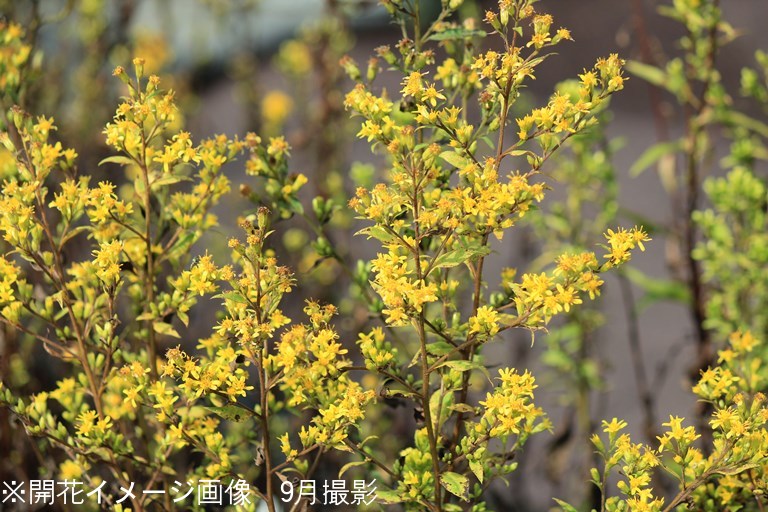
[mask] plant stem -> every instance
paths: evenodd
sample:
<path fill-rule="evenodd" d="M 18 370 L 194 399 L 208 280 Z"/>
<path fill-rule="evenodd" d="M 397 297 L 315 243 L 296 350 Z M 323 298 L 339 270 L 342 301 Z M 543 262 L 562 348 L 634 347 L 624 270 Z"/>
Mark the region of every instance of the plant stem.
<path fill-rule="evenodd" d="M 147 265 L 144 277 L 145 293 L 148 305 L 154 303 L 154 279 L 155 273 L 151 229 L 152 225 L 151 220 L 151 190 L 150 186 L 146 152 L 147 148 L 147 138 L 142 130 L 142 143 L 141 176 L 145 190 L 143 200 L 144 204 L 145 230 L 144 236 L 146 244 L 146 249 Z M 146 320 L 146 326 L 148 333 L 148 361 L 150 373 L 153 380 L 157 380 L 157 363 L 156 359 L 157 355 L 156 338 L 152 320 Z"/>

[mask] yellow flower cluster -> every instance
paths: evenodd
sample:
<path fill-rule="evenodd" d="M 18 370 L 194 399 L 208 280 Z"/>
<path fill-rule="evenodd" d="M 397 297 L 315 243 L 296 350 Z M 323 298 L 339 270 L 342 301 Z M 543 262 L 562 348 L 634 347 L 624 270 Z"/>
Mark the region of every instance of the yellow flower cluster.
<path fill-rule="evenodd" d="M 524 439 L 535 431 L 547 428 L 549 424 L 542 409 L 533 404 L 533 391 L 536 387 L 534 378 L 527 370 L 521 374 L 515 370 L 507 368 L 499 371 L 500 385 L 494 389 L 492 393 L 487 393 L 485 400 L 478 402 L 484 407 L 483 414 L 479 421 L 475 423 L 474 430 L 478 433 L 487 433 L 490 437 L 503 438 L 514 435 Z"/>
<path fill-rule="evenodd" d="M 357 342 L 364 358 L 366 367 L 371 371 L 386 368 L 398 360 L 398 353 L 397 349 L 393 347 L 391 343 L 386 340 L 384 332 L 381 327 L 375 327 L 368 333 L 360 333 L 359 338 Z"/>
<path fill-rule="evenodd" d="M 651 483 L 654 468 L 660 463 L 656 452 L 640 444 L 632 443 L 628 434 L 620 433 L 627 425 L 625 422 L 614 419 L 610 422 L 603 421 L 603 431 L 608 434 L 610 456 L 606 460 L 606 471 L 615 466 L 620 466 L 624 479 L 617 484 L 619 489 L 626 497 L 625 502 L 628 509 L 646 512 L 660 512 L 664 504 L 664 499 L 654 495 Z M 606 510 L 620 510 L 618 503 L 622 501 L 618 496 L 609 497 L 606 503 Z M 601 453 L 605 448 L 599 437 L 595 435 L 592 440 Z M 593 478 L 596 476 L 593 471 Z"/>
<path fill-rule="evenodd" d="M 575 98 L 559 92 L 553 95 L 546 106 L 538 109 L 534 109 L 531 113 L 517 120 L 519 130 L 518 134 L 519 140 L 525 140 L 543 133 L 572 133 L 585 126 L 589 121 L 588 114 L 600 105 L 608 95 L 623 88 L 622 66 L 625 62 L 613 53 L 609 58 L 598 60 L 593 69 L 580 75 L 580 86 Z M 545 137 L 541 142 L 545 150 L 551 149 L 551 139 Z"/>
<path fill-rule="evenodd" d="M 133 204 L 129 202 L 127 203 L 118 199 L 114 191 L 116 186 L 108 182 L 100 182 L 97 188 L 91 189 L 86 197 L 87 213 L 92 223 L 99 225 L 103 224 L 113 219 L 119 222 L 125 221 L 127 216 L 133 214 Z M 62 190 L 60 195 L 56 197 L 55 201 L 58 201 L 57 207 L 62 211 L 72 210 L 76 208 L 77 202 L 73 203 L 72 199 L 66 199 L 73 197 L 71 194 L 78 191 L 74 182 L 70 181 L 62 185 Z"/>
<path fill-rule="evenodd" d="M 415 446 L 407 448 L 401 451 L 399 460 L 394 468 L 401 476 L 397 485 L 401 494 L 409 500 L 417 503 L 431 499 L 434 495 L 434 475 L 432 471 L 432 459 L 428 443 L 427 430 L 423 428 L 416 431 L 414 435 Z"/>
<path fill-rule="evenodd" d="M 5 306 L 10 303 L 14 302 L 15 298 L 13 287 L 16 283 L 20 275 L 20 269 L 14 262 L 10 261 L 3 256 L 0 256 L 0 283 L 0 306 Z"/>
<path fill-rule="evenodd" d="M 124 246 L 124 242 L 118 240 L 114 240 L 110 242 L 105 242 L 101 244 L 98 250 L 94 251 L 94 262 L 97 268 L 96 272 L 98 277 L 107 285 L 114 285 L 120 278 L 120 261 Z"/>
<path fill-rule="evenodd" d="M 630 230 L 620 228 L 615 231 L 609 229 L 605 235 L 609 245 L 609 251 L 605 256 L 610 266 L 617 265 L 628 261 L 631 257 L 631 252 L 634 248 L 639 247 L 641 251 L 645 250 L 643 243 L 651 240 L 642 228 L 635 227 Z"/>
<path fill-rule="evenodd" d="M 384 312 L 387 318 L 387 322 L 394 325 L 406 325 L 409 317 L 420 314 L 427 303 L 437 301 L 437 286 L 433 283 L 427 284 L 423 281 L 415 278 L 413 270 L 409 268 L 408 259 L 402 246 L 393 243 L 389 248 L 389 252 L 384 254 L 378 254 L 371 264 L 372 269 L 376 274 L 373 284 L 375 290 L 379 293 L 385 306 Z"/>
<path fill-rule="evenodd" d="M 344 370 L 351 363 L 343 357 L 347 352 L 338 341 L 338 334 L 327 324 L 336 309 L 309 301 L 304 311 L 310 317 L 310 325 L 295 325 L 284 333 L 276 347 L 276 352 L 268 358 L 267 366 L 282 374 L 280 388 L 286 393 L 288 405 L 292 407 L 311 407 L 319 410 L 309 427 L 302 427 L 299 436 L 305 448 L 318 444 L 330 447 L 341 447 L 346 439 L 348 428 L 363 419 L 365 406 L 374 400 L 376 392 L 363 390 L 359 383 L 350 379 Z"/>
<path fill-rule="evenodd" d="M 179 277 L 172 280 L 171 283 L 176 290 L 185 296 L 189 294 L 201 296 L 213 293 L 218 290 L 217 281 L 228 281 L 234 278 L 234 274 L 233 269 L 229 266 L 217 267 L 210 255 L 206 254 L 196 260 L 191 269 L 183 271 Z M 185 314 L 194 303 L 180 304 L 177 309 Z"/>
<path fill-rule="evenodd" d="M 491 338 L 497 334 L 499 330 L 499 313 L 493 308 L 489 306 L 483 306 L 478 309 L 477 314 L 469 319 L 469 332 L 472 334 L 480 335 L 486 338 Z"/>
<path fill-rule="evenodd" d="M 617 485 L 623 496 L 610 496 L 605 501 L 607 511 L 634 510 L 657 512 L 672 508 L 686 500 L 692 508 L 706 510 L 728 509 L 754 503 L 755 497 L 762 493 L 768 483 L 766 460 L 768 453 L 768 408 L 763 394 L 747 387 L 744 370 L 763 373 L 762 356 L 753 352 L 758 343 L 750 333 L 735 333 L 730 339 L 730 347 L 721 351 L 721 365 L 704 371 L 694 390 L 699 396 L 712 403 L 714 410 L 709 423 L 712 430 L 713 441 L 710 454 L 706 455 L 696 444 L 701 436 L 693 426 L 685 426 L 683 418 L 672 416 L 662 425 L 667 428 L 658 438 L 658 449 L 632 443 L 628 434 L 621 432 L 628 424 L 615 418 L 610 422 L 603 421 L 603 430 L 608 436 L 607 444 L 596 434 L 591 440 L 605 461 L 603 475 L 596 469 L 592 470 L 593 483 L 606 495 L 607 475 L 616 467 L 624 477 Z M 679 481 L 680 493 L 668 500 L 659 496 L 652 484 L 653 470 L 660 465 Z"/>
<path fill-rule="evenodd" d="M 247 383 L 249 374 L 242 365 L 234 366 L 238 358 L 244 360 L 247 352 L 233 348 L 226 339 L 215 335 L 210 338 L 202 341 L 200 346 L 206 349 L 208 357 L 197 360 L 177 348 L 170 349 L 166 354 L 166 362 L 162 368 L 162 374 L 179 380 L 181 389 L 188 401 L 218 394 L 233 403 L 254 387 Z M 150 389 L 150 396 L 154 396 L 155 408 L 159 408 L 159 414 L 170 415 L 172 410 L 171 405 L 177 400 L 171 391 L 165 389 L 164 384 L 162 388 Z"/>
<path fill-rule="evenodd" d="M 535 326 L 548 323 L 553 316 L 563 311 L 569 311 L 572 305 L 582 304 L 581 294 L 587 294 L 593 299 L 598 295 L 603 281 L 597 276 L 604 268 L 598 264 L 595 254 L 590 252 L 575 254 L 563 254 L 557 258 L 554 270 L 549 273 L 544 272 L 536 274 L 527 273 L 522 276 L 519 283 L 504 283 L 505 288 L 511 290 L 513 301 L 519 316 L 526 316 L 528 325 Z"/>
<path fill-rule="evenodd" d="M 522 447 L 531 435 L 551 429 L 551 423 L 542 409 L 533 403 L 535 385 L 535 379 L 527 370 L 520 374 L 516 369 L 505 368 L 498 371 L 500 384 L 487 394 L 485 400 L 478 401 L 482 411 L 478 420 L 467 424 L 467 435 L 460 442 L 457 454 L 468 461 L 469 468 L 481 483 L 494 476 L 505 475 L 515 470 L 517 463 L 512 462 L 503 454 L 496 454 L 490 448 L 491 440 L 498 439 L 508 447 L 510 453 Z M 512 445 L 506 444 L 511 440 Z"/>
<path fill-rule="evenodd" d="M 6 93 L 6 91 L 14 91 L 20 87 L 22 76 L 22 71 L 32 55 L 32 47 L 24 42 L 24 30 L 21 25 L 12 22 L 8 22 L 4 19 L 0 23 L 0 93 Z"/>
<path fill-rule="evenodd" d="M 101 419 L 98 418 L 96 411 L 89 409 L 80 414 L 77 418 L 76 422 L 77 424 L 77 434 L 83 438 L 97 439 L 104 436 L 112 427 L 112 422 L 110 417 L 106 417 Z"/>

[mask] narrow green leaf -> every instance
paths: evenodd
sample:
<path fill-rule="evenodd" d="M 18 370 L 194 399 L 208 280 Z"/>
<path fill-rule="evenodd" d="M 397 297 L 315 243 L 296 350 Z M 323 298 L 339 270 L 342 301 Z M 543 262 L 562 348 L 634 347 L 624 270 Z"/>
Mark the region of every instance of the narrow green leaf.
<path fill-rule="evenodd" d="M 764 137 L 768 138 L 768 125 L 749 116 L 741 112 L 730 110 L 726 110 L 723 112 L 718 112 L 717 116 L 720 121 L 733 126 L 743 127 Z"/>
<path fill-rule="evenodd" d="M 435 341 L 427 345 L 427 352 L 433 355 L 437 356 L 441 356 L 449 353 L 455 349 L 454 346 L 444 341 Z"/>
<path fill-rule="evenodd" d="M 190 179 L 186 177 L 174 175 L 164 175 L 155 180 L 151 183 L 150 188 L 156 188 L 171 185 L 183 181 L 190 181 Z"/>
<path fill-rule="evenodd" d="M 659 143 L 648 148 L 635 162 L 630 169 L 630 175 L 635 176 L 640 174 L 649 167 L 659 161 L 662 157 L 676 153 L 683 149 L 683 139 Z"/>
<path fill-rule="evenodd" d="M 244 296 L 240 293 L 235 291 L 231 291 L 229 292 L 225 292 L 214 296 L 213 298 L 222 298 L 226 300 L 230 300 L 234 302 L 244 304 L 248 304 L 248 302 Z"/>
<path fill-rule="evenodd" d="M 188 249 L 198 238 L 198 234 L 194 232 L 187 232 L 186 234 L 182 235 L 176 243 L 169 249 L 168 254 L 170 256 L 174 256 L 178 253 L 185 253 Z"/>
<path fill-rule="evenodd" d="M 73 229 L 69 230 L 62 238 L 59 245 L 63 245 L 76 236 L 85 231 L 93 229 L 91 226 L 78 226 Z"/>
<path fill-rule="evenodd" d="M 457 412 L 467 414 L 471 414 L 475 413 L 475 408 L 465 403 L 459 403 L 451 406 L 450 407 L 451 410 Z"/>
<path fill-rule="evenodd" d="M 628 266 L 622 270 L 629 279 L 646 293 L 638 303 L 638 307 L 642 309 L 653 303 L 664 301 L 670 301 L 688 304 L 690 300 L 690 292 L 685 284 L 674 280 L 653 278 L 633 267 Z"/>
<path fill-rule="evenodd" d="M 441 158 L 448 163 L 453 166 L 460 169 L 464 168 L 467 164 L 467 160 L 456 152 L 454 151 L 445 151 L 440 154 L 440 158 Z"/>
<path fill-rule="evenodd" d="M 164 322 L 154 322 L 153 327 L 154 331 L 160 334 L 177 338 L 180 338 L 180 336 L 176 330 L 169 324 Z"/>
<path fill-rule="evenodd" d="M 390 233 L 380 226 L 370 226 L 360 230 L 355 233 L 355 236 L 360 235 L 366 235 L 369 239 L 374 238 L 385 244 L 393 241 L 395 237 Z"/>
<path fill-rule="evenodd" d="M 626 69 L 632 74 L 658 87 L 666 89 L 667 87 L 667 75 L 665 71 L 657 67 L 633 60 L 629 60 L 626 64 Z"/>
<path fill-rule="evenodd" d="M 462 360 L 449 360 L 451 361 L 446 361 L 440 364 L 438 367 L 446 366 L 457 371 L 462 372 L 470 371 L 472 370 L 479 369 L 483 366 L 476 361 Z"/>
<path fill-rule="evenodd" d="M 367 464 L 367 461 L 363 460 L 364 461 L 356 461 L 350 462 L 342 466 L 338 473 L 339 479 L 343 476 L 345 472 L 354 467 L 361 466 Z"/>
<path fill-rule="evenodd" d="M 250 416 L 254 416 L 255 413 L 234 405 L 227 405 L 219 407 L 212 406 L 203 408 L 229 421 L 242 422 L 246 420 Z"/>
<path fill-rule="evenodd" d="M 472 261 L 480 256 L 484 256 L 490 253 L 490 248 L 482 245 L 474 245 L 446 252 L 437 257 L 433 268 L 450 268 L 466 262 Z"/>
<path fill-rule="evenodd" d="M 364 445 L 371 441 L 379 439 L 379 436 L 373 435 L 369 435 L 371 436 L 368 436 L 359 443 L 358 442 L 358 447 L 362 448 Z"/>
<path fill-rule="evenodd" d="M 402 496 L 399 492 L 395 490 L 384 489 L 382 490 L 376 490 L 377 499 L 382 502 L 388 504 L 394 504 L 403 502 L 404 500 Z"/>
<path fill-rule="evenodd" d="M 745 464 L 733 467 L 727 467 L 719 468 L 713 472 L 721 474 L 728 476 L 736 475 L 747 470 L 752 469 L 759 467 L 759 465 L 754 463 Z"/>
<path fill-rule="evenodd" d="M 468 39 L 476 37 L 482 38 L 487 36 L 486 31 L 478 30 L 473 30 L 462 28 L 451 28 L 433 34 L 426 39 L 429 40 L 434 41 L 455 40 Z"/>
<path fill-rule="evenodd" d="M 563 501 L 556 498 L 553 498 L 556 503 L 560 506 L 563 511 L 564 512 L 580 512 L 576 508 L 569 504 Z"/>
<path fill-rule="evenodd" d="M 123 155 L 117 155 L 105 158 L 98 163 L 98 167 L 106 163 L 115 163 L 121 165 L 131 165 L 135 163 L 132 159 Z"/>

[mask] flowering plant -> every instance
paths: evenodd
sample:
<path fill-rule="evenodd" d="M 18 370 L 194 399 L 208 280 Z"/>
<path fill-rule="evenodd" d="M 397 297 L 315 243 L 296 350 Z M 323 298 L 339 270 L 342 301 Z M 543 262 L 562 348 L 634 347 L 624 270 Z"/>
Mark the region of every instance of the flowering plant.
<path fill-rule="evenodd" d="M 651 240 L 645 229 L 598 225 L 616 219 L 615 195 L 608 198 L 586 238 L 576 229 L 562 231 L 535 272 L 506 267 L 494 276 L 488 270 L 497 243 L 530 218 L 540 228 L 559 214 L 538 212 L 548 190 L 546 166 L 553 163 L 567 179 L 583 168 L 587 180 L 600 181 L 605 169 L 588 150 L 592 141 L 603 138 L 608 98 L 625 87 L 624 60 L 612 53 L 559 88 L 538 108 L 523 109 L 521 94 L 558 45 L 569 43 L 572 34 L 536 8 L 536 0 L 503 0 L 480 21 L 456 16 L 463 1 L 443 1 L 437 18 L 426 24 L 418 1 L 381 1 L 403 34 L 396 46 L 380 46 L 364 71 L 350 56 L 338 63 L 353 83 L 342 104 L 386 169 L 379 183 L 358 186 L 344 210 L 361 224 L 357 236 L 373 241 L 375 256 L 348 265 L 326 232 L 343 206 L 333 198 L 315 196 L 306 212 L 303 191 L 313 176 L 290 173 L 290 144 L 278 132 L 288 111 L 286 98 L 266 114 L 268 135 L 216 136 L 198 142 L 183 128 L 176 95 L 136 56 L 129 71 L 118 65 L 113 74 L 125 93 L 102 134 L 110 154 L 99 163 L 108 179 L 81 172 L 76 151 L 57 141 L 54 120 L 13 106 L 0 121 L 0 175 L 4 180 L 0 197 L 0 320 L 5 338 L 30 351 L 13 359 L 21 368 L 37 355 L 54 362 L 62 377 L 49 389 L 26 390 L 22 369 L 0 382 L 0 405 L 17 419 L 39 459 L 38 475 L 123 493 L 89 496 L 83 506 L 170 510 L 180 506 L 174 496 L 183 485 L 222 483 L 246 510 L 281 510 L 280 493 L 285 483 L 312 481 L 327 466 L 335 479 L 350 471 L 378 482 L 366 506 L 435 511 L 485 510 L 490 486 L 519 469 L 515 458 L 534 435 L 552 429 L 552 422 L 534 399 L 537 381 L 528 369 L 494 368 L 484 353 L 513 329 L 545 334 L 557 316 L 585 331 L 590 323 L 575 314 L 600 295 L 605 274 L 621 268 Z M 705 370 L 693 391 L 711 405 L 711 442 L 698 448 L 701 432 L 674 415 L 663 426 L 658 448 L 632 442 L 621 420 L 606 421 L 592 441 L 604 465 L 589 472 L 604 510 L 674 510 L 686 504 L 705 510 L 762 503 L 766 450 L 761 343 L 738 321 L 713 317 L 713 323 L 737 327 L 716 366 Z M 298 320 L 287 299 L 302 286 L 302 277 L 283 265 L 276 234 L 292 216 L 303 217 L 317 237 L 311 246 L 319 259 L 345 264 L 355 292 L 334 305 L 308 299 Z M 213 209 L 231 192 L 225 166 L 234 162 L 250 177 L 240 192 L 259 205 L 238 220 L 240 235 L 229 238 L 227 255 L 209 250 L 203 235 L 220 225 Z M 32 53 L 19 24 L 0 24 L 0 90 L 4 104 L 18 102 Z M 414 414 L 408 441 L 385 442 L 386 408 L 404 406 Z M 340 326 L 351 298 L 368 314 L 351 341 Z M 678 493 L 663 497 L 653 484 L 662 469 L 680 484 Z M 563 369 L 566 349 L 553 342 L 547 361 Z M 387 75 L 397 77 L 396 93 L 376 84 Z M 698 221 L 715 233 L 719 220 L 702 213 Z M 706 254 L 707 246 L 697 250 L 715 274 L 718 258 Z M 611 495 L 612 470 L 620 469 L 619 494 Z M 195 318 L 204 305 L 216 311 L 208 320 Z M 481 49 L 483 38 L 494 39 L 498 49 Z M 312 505 L 301 492 L 294 507 Z M 575 362 L 581 379 L 587 359 Z M 566 512 L 579 509 L 557 500 Z M 563 152 L 572 141 L 575 157 Z M 714 181 L 712 193 L 727 185 Z"/>

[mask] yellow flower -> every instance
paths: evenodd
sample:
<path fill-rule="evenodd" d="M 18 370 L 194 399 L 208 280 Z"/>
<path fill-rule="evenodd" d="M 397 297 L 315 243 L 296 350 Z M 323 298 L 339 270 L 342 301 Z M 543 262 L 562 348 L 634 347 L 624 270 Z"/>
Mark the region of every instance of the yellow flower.
<path fill-rule="evenodd" d="M 604 433 L 605 432 L 610 435 L 614 435 L 625 428 L 626 428 L 627 424 L 624 420 L 618 420 L 617 418 L 613 418 L 610 422 L 603 420 L 602 424 Z"/>
<path fill-rule="evenodd" d="M 400 91 L 406 96 L 411 96 L 418 97 L 421 93 L 423 85 L 422 80 L 422 74 L 417 71 L 413 71 L 408 77 L 404 79 L 403 84 L 404 88 Z"/>
<path fill-rule="evenodd" d="M 92 410 L 86 410 L 77 417 L 77 434 L 84 437 L 88 437 L 94 430 L 97 417 L 96 411 Z"/>
<path fill-rule="evenodd" d="M 61 463 L 59 467 L 59 476 L 61 480 L 77 480 L 82 477 L 84 468 L 82 464 L 76 462 L 70 459 L 68 459 Z"/>
<path fill-rule="evenodd" d="M 263 99 L 261 105 L 262 115 L 266 124 L 271 125 L 281 125 L 290 114 L 293 109 L 293 101 L 290 96 L 278 90 L 273 90 L 266 94 Z"/>

